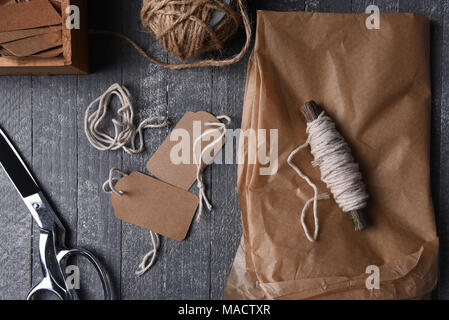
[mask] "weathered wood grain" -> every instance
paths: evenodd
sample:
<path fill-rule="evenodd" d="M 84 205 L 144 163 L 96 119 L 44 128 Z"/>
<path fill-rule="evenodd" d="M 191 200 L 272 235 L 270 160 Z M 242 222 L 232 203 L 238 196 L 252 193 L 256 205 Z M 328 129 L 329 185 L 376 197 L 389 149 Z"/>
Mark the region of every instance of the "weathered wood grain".
<path fill-rule="evenodd" d="M 59 76 L 55 77 L 41 76 L 32 76 L 33 130 L 32 140 L 33 148 L 33 160 L 31 169 L 59 217 L 67 229 L 68 244 L 76 245 L 77 223 L 77 173 L 78 169 L 77 156 L 77 127 L 76 106 L 77 80 L 76 76 Z M 41 281 L 42 277 L 39 254 L 39 227 L 34 222 L 33 231 L 33 285 Z"/>
<path fill-rule="evenodd" d="M 104 92 L 114 82 L 122 83 L 122 63 L 124 59 L 122 52 L 122 43 L 108 37 L 91 37 L 91 61 L 93 74 L 78 77 L 77 109 L 78 155 L 78 231 L 77 244 L 94 252 L 107 267 L 113 281 L 117 298 L 120 298 L 121 258 L 121 222 L 114 216 L 112 207 L 109 201 L 109 196 L 103 193 L 101 189 L 102 183 L 107 180 L 110 168 L 122 166 L 121 152 L 102 152 L 95 149 L 89 144 L 85 136 L 83 123 L 84 113 L 89 103 Z M 90 26 L 96 28 L 102 28 L 115 31 L 122 31 L 121 1 L 89 1 L 90 14 L 89 18 Z M 83 297 L 102 299 L 102 293 L 97 276 L 89 269 L 82 268 L 81 273 L 81 289 L 88 292 Z"/>
<path fill-rule="evenodd" d="M 32 219 L 25 205 L 4 171 L 1 167 L 0 172 L 0 229 L 0 260 L 2 264 L 0 270 L 0 299 L 25 299 L 31 284 L 31 223 Z M 32 126 L 31 107 L 32 103 L 31 92 L 31 77 L 0 77 L 0 126 L 13 142 L 28 163 L 32 163 Z"/>
<path fill-rule="evenodd" d="M 262 1 L 256 0 L 258 1 L 249 1 L 248 7 L 253 8 L 255 7 L 258 10 L 263 10 L 284 11 L 304 11 L 304 4 L 305 6 L 304 0 L 268 0 Z"/>
<path fill-rule="evenodd" d="M 228 138 L 227 143 L 233 145 L 231 155 L 223 150 L 216 158 L 221 160 L 221 164 L 215 164 L 210 167 L 212 178 L 210 193 L 214 208 L 211 214 L 211 255 L 210 259 L 211 277 L 210 299 L 222 299 L 226 285 L 228 274 L 231 268 L 241 237 L 241 216 L 238 196 L 235 189 L 237 184 L 237 166 L 236 157 L 238 146 L 238 138 L 232 140 Z M 228 115 L 233 121 L 231 128 L 235 130 L 240 128 L 245 86 L 247 58 L 239 63 L 226 69 L 226 71 L 215 69 L 213 75 L 213 95 L 212 110 L 215 115 Z M 232 164 L 226 164 L 225 156 L 233 160 Z"/>
<path fill-rule="evenodd" d="M 121 283 L 123 299 L 156 299 L 165 297 L 166 280 L 167 276 L 165 260 L 165 239 L 161 236 L 161 247 L 158 259 L 153 267 L 144 275 L 139 277 L 134 274 L 137 268 L 145 254 L 152 249 L 152 245 L 149 232 L 145 229 L 123 222 L 122 233 L 122 272 Z M 169 71 L 161 67 L 150 63 L 136 52 L 131 46 L 125 45 L 124 50 L 124 56 L 130 57 L 124 61 L 123 70 L 123 83 L 131 91 L 135 109 L 135 120 L 136 124 L 146 118 L 153 116 L 167 116 L 167 91 Z M 122 12 L 125 18 L 123 31 L 134 38 L 155 57 L 163 61 L 167 61 L 167 54 L 153 36 L 146 33 L 141 24 L 135 17 L 139 15 L 140 9 L 140 2 L 134 2 L 128 3 L 123 2 Z M 170 128 L 162 129 L 149 129 L 145 131 L 145 151 L 138 155 L 130 156 L 124 152 L 123 157 L 123 169 L 128 172 L 139 171 L 148 174 L 145 167 L 148 160 L 161 144 L 169 132 Z"/>
<path fill-rule="evenodd" d="M 164 238 L 163 258 L 166 272 L 164 294 L 162 298 L 169 299 L 196 299 L 201 300 L 209 298 L 210 282 L 210 236 L 211 214 L 206 209 L 200 222 L 193 222 L 186 240 L 182 242 L 177 242 L 170 239 Z M 173 123 L 177 123 L 188 111 L 212 111 L 212 68 L 186 70 L 168 73 L 168 114 Z M 209 167 L 204 173 L 204 182 L 207 188 L 207 194 L 210 195 L 211 181 L 211 171 Z M 173 63 L 180 62 L 175 58 L 170 57 L 168 62 Z M 197 193 L 196 184 L 190 191 Z"/>
<path fill-rule="evenodd" d="M 347 13 L 351 12 L 352 9 L 351 4 L 351 0 L 328 1 L 326 0 L 306 0 L 305 3 L 305 11 L 329 12 Z"/>
<path fill-rule="evenodd" d="M 398 12 L 399 8 L 399 0 L 353 0 L 352 3 L 352 12 L 365 12 L 365 11 L 368 6 L 373 4 L 378 6 L 381 12 Z"/>

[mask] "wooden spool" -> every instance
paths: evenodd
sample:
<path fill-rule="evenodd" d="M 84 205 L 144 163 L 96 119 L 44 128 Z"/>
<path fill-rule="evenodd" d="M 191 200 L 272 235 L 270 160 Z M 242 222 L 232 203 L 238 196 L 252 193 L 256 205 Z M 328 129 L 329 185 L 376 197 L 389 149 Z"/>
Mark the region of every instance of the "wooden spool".
<path fill-rule="evenodd" d="M 301 106 L 301 111 L 308 123 L 312 122 L 318 118 L 324 111 L 324 110 L 317 105 L 314 101 L 310 101 Z M 364 209 L 359 209 L 359 210 L 348 212 L 348 214 L 353 223 L 354 227 L 356 231 L 361 231 L 368 227 L 368 225 Z"/>

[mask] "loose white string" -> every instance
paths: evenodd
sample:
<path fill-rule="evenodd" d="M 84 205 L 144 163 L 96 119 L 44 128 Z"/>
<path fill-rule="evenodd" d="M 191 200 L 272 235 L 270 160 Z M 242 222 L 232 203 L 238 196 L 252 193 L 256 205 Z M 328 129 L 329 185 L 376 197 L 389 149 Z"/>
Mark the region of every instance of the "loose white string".
<path fill-rule="evenodd" d="M 198 222 L 201 219 L 203 210 L 203 201 L 208 210 L 212 210 L 212 206 L 206 195 L 206 188 L 203 182 L 202 174 L 204 169 L 203 166 L 203 157 L 205 153 L 209 151 L 209 149 L 222 142 L 223 137 L 226 135 L 227 128 L 231 125 L 231 119 L 227 116 L 223 115 L 216 118 L 219 120 L 226 120 L 226 123 L 210 122 L 205 123 L 205 127 L 216 127 L 215 129 L 211 129 L 207 130 L 196 139 L 193 146 L 194 159 L 197 165 L 197 186 L 199 190 L 199 204 L 197 220 Z M 215 132 L 221 132 L 218 138 L 213 141 L 209 144 L 203 149 L 198 158 L 197 153 L 197 144 L 202 141 L 203 137 Z"/>
<path fill-rule="evenodd" d="M 319 221 L 317 213 L 317 202 L 320 200 L 325 200 L 330 198 L 328 194 L 319 195 L 318 190 L 315 184 L 305 175 L 301 171 L 293 162 L 293 157 L 303 149 L 309 146 L 309 142 L 304 143 L 306 144 L 300 146 L 292 152 L 288 158 L 288 163 L 290 167 L 294 169 L 299 176 L 307 182 L 309 186 L 313 189 L 314 193 L 314 197 L 307 201 L 305 205 L 302 210 L 301 217 L 301 223 L 304 230 L 306 236 L 309 241 L 313 243 L 317 241 L 319 233 Z M 307 211 L 309 207 L 312 202 L 313 202 L 314 231 L 314 235 L 312 237 L 305 222 L 305 218 Z"/>
<path fill-rule="evenodd" d="M 314 242 L 317 240 L 319 231 L 319 223 L 317 213 L 317 200 L 329 199 L 329 195 L 323 195 L 319 196 L 316 185 L 312 183 L 308 177 L 302 173 L 298 167 L 292 163 L 293 157 L 300 151 L 310 145 L 312 154 L 314 157 L 313 166 L 319 166 L 321 171 L 321 180 L 326 183 L 339 207 L 345 212 L 355 211 L 366 207 L 368 198 L 358 165 L 354 160 L 351 153 L 351 149 L 341 134 L 338 132 L 332 119 L 323 112 L 316 120 L 308 123 L 307 128 L 307 132 L 309 136 L 307 142 L 293 151 L 288 158 L 288 164 L 295 170 L 297 174 L 309 184 L 314 192 L 314 197 L 307 202 L 302 211 L 301 222 L 308 240 Z M 314 214 L 315 228 L 314 237 L 310 236 L 308 229 L 305 223 L 305 214 L 312 201 Z"/>
<path fill-rule="evenodd" d="M 137 276 L 141 276 L 145 274 L 154 264 L 158 255 L 158 250 L 160 246 L 160 238 L 158 234 L 149 230 L 152 243 L 152 249 L 144 256 L 135 273 Z M 113 176 L 116 172 L 121 176 L 129 176 L 124 172 L 117 168 L 112 168 L 109 174 L 109 178 L 103 185 L 103 192 L 110 194 L 114 193 L 119 196 L 124 195 L 124 191 L 115 189 L 115 183 L 121 178 Z"/>
<path fill-rule="evenodd" d="M 137 276 L 141 276 L 145 274 L 154 264 L 158 254 L 158 250 L 160 246 L 160 238 L 158 234 L 150 230 L 150 234 L 152 242 L 153 247 L 144 257 L 138 268 L 135 273 Z"/>
<path fill-rule="evenodd" d="M 116 83 L 109 88 L 99 97 L 92 102 L 86 110 L 84 121 L 84 127 L 86 136 L 91 145 L 100 151 L 115 150 L 122 149 L 129 154 L 132 155 L 142 152 L 144 148 L 143 131 L 148 128 L 161 128 L 169 125 L 169 121 L 165 117 L 157 116 L 148 118 L 141 122 L 136 131 L 134 125 L 134 109 L 131 100 L 130 94 L 127 88 L 123 87 Z M 110 101 L 114 95 L 119 98 L 121 105 L 117 112 L 121 118 L 121 122 L 114 118 L 112 121 L 114 128 L 114 135 L 113 137 L 101 131 L 100 127 L 102 122 L 106 116 L 109 108 Z M 136 137 L 139 136 L 139 147 L 136 147 Z M 130 147 L 126 146 L 130 141 Z M 96 105 L 96 110 L 92 111 Z"/>

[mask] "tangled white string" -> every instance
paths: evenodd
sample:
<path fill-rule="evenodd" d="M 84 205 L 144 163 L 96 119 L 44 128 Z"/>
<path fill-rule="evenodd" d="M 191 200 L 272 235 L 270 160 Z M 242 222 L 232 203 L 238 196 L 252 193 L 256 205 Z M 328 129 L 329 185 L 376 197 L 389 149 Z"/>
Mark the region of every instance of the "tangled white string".
<path fill-rule="evenodd" d="M 366 191 L 358 165 L 354 160 L 349 146 L 341 134 L 338 132 L 332 119 L 323 112 L 316 120 L 309 122 L 307 126 L 308 140 L 304 145 L 300 146 L 291 153 L 288 159 L 288 163 L 302 179 L 304 179 L 314 191 L 314 197 L 307 202 L 302 211 L 301 220 L 306 236 L 310 242 L 316 242 L 319 232 L 319 222 L 317 214 L 317 202 L 320 200 L 330 199 L 328 195 L 319 195 L 316 185 L 293 163 L 293 157 L 300 151 L 310 145 L 311 149 L 311 154 L 314 156 L 313 167 L 319 166 L 321 171 L 321 180 L 326 183 L 339 207 L 345 212 L 355 211 L 366 207 L 368 198 Z M 314 236 L 310 235 L 308 228 L 305 222 L 305 216 L 308 208 L 313 201 L 313 207 L 315 227 Z"/>
<path fill-rule="evenodd" d="M 137 276 L 141 276 L 147 272 L 154 264 L 158 254 L 158 250 L 160 246 L 160 238 L 158 234 L 150 230 L 150 235 L 152 243 L 152 249 L 146 254 L 139 265 L 135 273 Z M 124 172 L 117 168 L 112 168 L 110 171 L 108 180 L 103 184 L 103 191 L 109 194 L 114 193 L 119 196 L 121 196 L 125 193 L 121 190 L 117 190 L 115 187 L 115 184 L 120 178 L 113 175 L 117 173 L 121 176 L 129 176 Z"/>
<path fill-rule="evenodd" d="M 109 88 L 99 97 L 92 102 L 86 110 L 84 122 L 85 132 L 87 138 L 93 147 L 100 151 L 117 150 L 122 149 L 129 154 L 132 155 L 142 152 L 144 147 L 143 134 L 143 130 L 150 128 L 161 128 L 169 125 L 169 121 L 165 117 L 157 116 L 148 118 L 141 122 L 139 126 L 135 130 L 134 121 L 134 109 L 131 100 L 130 94 L 127 88 L 123 87 L 116 83 Z M 100 127 L 102 122 L 108 113 L 109 105 L 111 100 L 114 95 L 119 98 L 121 105 L 117 112 L 122 120 L 112 119 L 115 135 L 111 136 L 101 131 Z M 139 136 L 139 146 L 136 148 L 136 137 Z M 130 146 L 126 145 L 130 142 Z"/>
<path fill-rule="evenodd" d="M 231 124 L 231 119 L 227 116 L 223 115 L 216 118 L 219 120 L 226 120 L 226 123 L 210 122 L 205 123 L 205 127 L 214 127 L 216 128 L 207 130 L 196 139 L 193 146 L 194 159 L 197 165 L 197 184 L 199 191 L 199 204 L 197 220 L 198 221 L 201 219 L 203 210 L 203 201 L 208 210 L 212 210 L 212 206 L 206 195 L 206 188 L 203 182 L 202 174 L 204 169 L 203 166 L 203 156 L 212 148 L 216 145 L 223 142 L 222 140 L 226 134 L 227 129 Z M 221 134 L 204 148 L 200 153 L 199 158 L 197 152 L 198 143 L 202 142 L 204 136 L 205 137 L 215 132 L 219 132 Z"/>

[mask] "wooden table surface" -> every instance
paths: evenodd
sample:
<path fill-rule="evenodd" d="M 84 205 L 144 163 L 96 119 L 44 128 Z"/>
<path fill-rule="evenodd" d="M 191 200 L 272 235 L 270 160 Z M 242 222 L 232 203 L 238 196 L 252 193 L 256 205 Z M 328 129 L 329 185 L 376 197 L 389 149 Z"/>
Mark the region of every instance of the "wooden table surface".
<path fill-rule="evenodd" d="M 83 117 L 87 105 L 115 82 L 122 84 L 129 88 L 134 98 L 138 121 L 152 115 L 168 115 L 174 124 L 188 111 L 205 110 L 215 114 L 228 114 L 234 121 L 234 129 L 240 126 L 244 95 L 247 58 L 237 64 L 223 69 L 213 68 L 172 72 L 147 62 L 128 45 L 117 38 L 92 37 L 90 43 L 92 74 L 84 76 L 36 76 L 0 77 L 0 125 L 12 138 L 31 167 L 41 185 L 69 230 L 69 244 L 88 248 L 97 254 L 110 272 L 118 299 L 221 299 L 241 235 L 240 209 L 236 192 L 236 165 L 217 165 L 209 167 L 204 175 L 210 197 L 215 207 L 212 213 L 206 213 L 200 223 L 194 223 L 187 240 L 181 243 L 164 238 L 157 263 L 146 275 L 137 278 L 134 273 L 142 257 L 152 247 L 148 232 L 115 218 L 107 195 L 103 194 L 100 185 L 106 180 L 110 168 L 119 167 L 127 171 L 145 171 L 145 163 L 166 137 L 170 129 L 148 130 L 145 134 L 146 152 L 132 157 L 122 152 L 100 152 L 90 146 L 83 132 Z M 444 299 L 449 298 L 449 196 L 449 116 L 449 1 L 443 0 L 247 0 L 248 8 L 255 25 L 255 10 L 350 12 L 364 12 L 368 4 L 377 4 L 382 11 L 401 11 L 421 13 L 432 19 L 431 38 L 432 80 L 433 91 L 432 108 L 432 190 L 441 240 L 440 259 L 440 283 L 433 297 Z M 37 251 L 38 247 L 37 227 L 33 223 L 24 204 L 2 170 L 0 171 L 0 299 L 23 299 L 32 285 L 40 280 L 41 273 Z M 175 62 L 139 24 L 140 0 L 89 0 L 89 27 L 118 31 L 130 36 L 162 61 Z M 82 298 L 101 298 L 101 288 L 93 272 L 81 263 L 81 285 L 85 292 Z M 236 51 L 243 39 L 231 41 L 231 50 Z"/>

